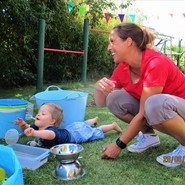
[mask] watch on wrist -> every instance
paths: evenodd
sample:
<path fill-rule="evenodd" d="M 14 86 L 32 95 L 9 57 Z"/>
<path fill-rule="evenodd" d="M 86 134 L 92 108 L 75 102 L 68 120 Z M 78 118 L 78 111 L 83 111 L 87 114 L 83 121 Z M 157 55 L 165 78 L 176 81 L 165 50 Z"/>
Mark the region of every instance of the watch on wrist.
<path fill-rule="evenodd" d="M 121 148 L 122 149 L 126 148 L 127 145 L 123 142 L 119 139 L 121 138 L 118 138 L 116 141 L 117 146 Z"/>

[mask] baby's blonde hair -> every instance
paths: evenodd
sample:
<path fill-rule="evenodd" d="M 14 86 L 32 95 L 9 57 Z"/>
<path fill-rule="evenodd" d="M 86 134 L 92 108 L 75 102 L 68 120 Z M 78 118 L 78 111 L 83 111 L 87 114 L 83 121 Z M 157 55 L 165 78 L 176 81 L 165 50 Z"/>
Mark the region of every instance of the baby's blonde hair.
<path fill-rule="evenodd" d="M 52 110 L 51 116 L 53 117 L 51 118 L 55 120 L 54 126 L 57 128 L 59 128 L 61 124 L 63 121 L 63 109 L 57 104 L 53 104 L 55 103 L 46 102 L 48 103 L 44 103 L 44 105 L 48 105 Z"/>

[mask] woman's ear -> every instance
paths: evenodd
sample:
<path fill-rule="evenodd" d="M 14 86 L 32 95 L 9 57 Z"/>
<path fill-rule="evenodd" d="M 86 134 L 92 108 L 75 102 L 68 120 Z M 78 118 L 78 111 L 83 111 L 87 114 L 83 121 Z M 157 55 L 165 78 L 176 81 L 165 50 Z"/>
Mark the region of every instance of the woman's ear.
<path fill-rule="evenodd" d="M 132 45 L 133 41 L 131 37 L 129 37 L 126 39 L 127 45 L 127 47 L 130 47 Z"/>

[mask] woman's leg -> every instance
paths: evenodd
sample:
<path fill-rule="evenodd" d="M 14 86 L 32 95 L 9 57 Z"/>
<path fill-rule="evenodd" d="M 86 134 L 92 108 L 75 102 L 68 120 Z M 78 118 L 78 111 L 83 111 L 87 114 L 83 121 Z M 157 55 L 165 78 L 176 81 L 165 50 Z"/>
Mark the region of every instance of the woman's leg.
<path fill-rule="evenodd" d="M 107 107 L 109 110 L 111 112 L 118 118 L 123 121 L 127 123 L 130 123 L 133 118 L 139 111 L 139 101 L 124 90 L 115 90 L 107 96 L 106 103 Z M 144 133 L 154 133 L 153 129 L 146 124 L 145 125 L 141 131 Z"/>
<path fill-rule="evenodd" d="M 148 123 L 154 128 L 175 138 L 180 144 L 174 151 L 167 154 L 159 155 L 156 159 L 159 163 L 168 167 L 175 167 L 180 165 L 185 162 L 185 120 L 185 101 L 184 99 L 169 95 L 161 94 L 159 95 L 155 95 L 151 97 L 146 101 L 145 106 L 145 116 L 147 120 Z"/>
<path fill-rule="evenodd" d="M 115 90 L 107 96 L 106 103 L 107 106 L 110 112 L 111 112 L 117 117 L 121 120 L 127 123 L 131 123 L 130 122 L 133 118 L 139 111 L 139 101 L 124 90 Z M 137 138 L 137 142 L 133 144 L 128 146 L 128 151 L 133 152 L 142 152 L 151 147 L 153 147 L 159 145 L 160 143 L 159 137 L 155 134 L 152 128 L 147 125 L 149 124 L 145 124 L 141 130 L 142 133 L 139 134 Z"/>
<path fill-rule="evenodd" d="M 169 95 L 163 94 L 159 94 L 161 95 L 154 95 L 149 98 L 148 99 L 145 104 L 145 118 L 147 119 L 147 123 L 154 128 L 162 132 L 172 136 L 178 140 L 182 145 L 185 145 L 185 101 L 184 99 Z"/>
<path fill-rule="evenodd" d="M 108 108 L 110 112 L 111 112 L 117 117 L 121 120 L 127 123 L 131 123 L 130 122 L 133 118 L 139 111 L 139 101 L 133 97 L 128 93 L 124 90 L 115 90 L 107 96 L 106 101 L 107 108 Z"/>
<path fill-rule="evenodd" d="M 178 115 L 173 118 L 169 120 L 158 125 L 152 126 L 156 129 L 162 132 L 172 136 L 173 137 L 177 140 L 180 144 L 185 146 L 185 122 L 183 118 Z"/>

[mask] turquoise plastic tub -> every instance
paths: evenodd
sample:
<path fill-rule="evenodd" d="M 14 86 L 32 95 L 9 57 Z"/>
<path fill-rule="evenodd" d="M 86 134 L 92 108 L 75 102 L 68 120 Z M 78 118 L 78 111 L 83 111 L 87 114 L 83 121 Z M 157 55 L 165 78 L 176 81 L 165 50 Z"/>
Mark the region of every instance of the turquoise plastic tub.
<path fill-rule="evenodd" d="M 3 184 L 4 185 L 24 185 L 23 175 L 22 168 L 12 148 L 8 147 L 9 146 L 0 145 L 0 168 L 3 168 L 5 170 L 7 179 Z"/>
<path fill-rule="evenodd" d="M 64 112 L 64 121 L 61 126 L 61 128 L 65 128 L 66 125 L 76 121 L 84 121 L 85 113 L 86 109 L 86 105 L 88 96 L 88 93 L 86 92 L 75 91 L 67 90 L 63 90 L 56 86 L 52 86 L 49 86 L 45 91 L 38 93 L 30 98 L 30 100 L 36 100 L 36 102 L 38 109 L 39 109 L 42 104 L 47 102 L 51 102 L 57 104 L 61 106 Z M 55 89 L 56 90 L 51 90 L 51 89 Z"/>
<path fill-rule="evenodd" d="M 18 118 L 22 118 L 24 121 L 25 119 L 27 107 L 28 102 L 26 100 L 16 99 L 0 99 L 0 138 L 4 138 L 6 133 L 9 129 L 13 129 L 13 128 L 17 130 L 18 131 L 20 135 L 22 135 L 22 131 L 19 126 L 14 124 L 14 121 Z"/>

